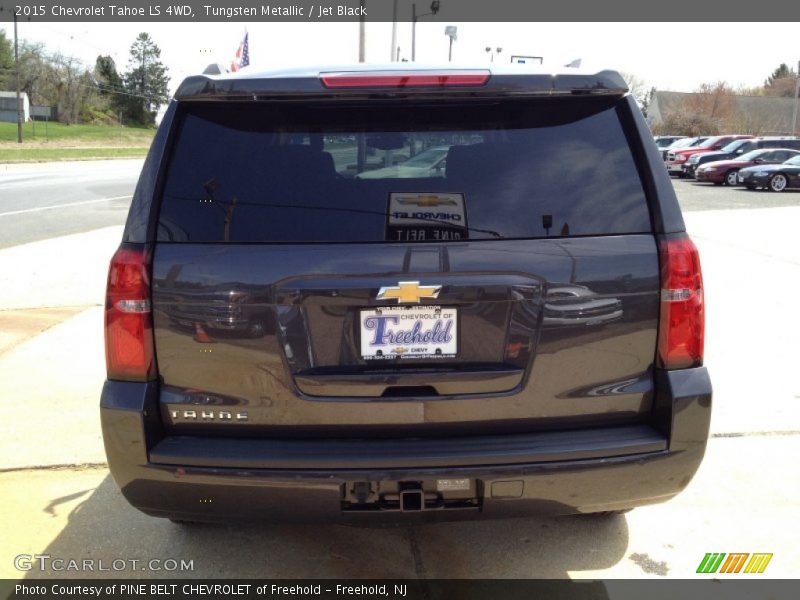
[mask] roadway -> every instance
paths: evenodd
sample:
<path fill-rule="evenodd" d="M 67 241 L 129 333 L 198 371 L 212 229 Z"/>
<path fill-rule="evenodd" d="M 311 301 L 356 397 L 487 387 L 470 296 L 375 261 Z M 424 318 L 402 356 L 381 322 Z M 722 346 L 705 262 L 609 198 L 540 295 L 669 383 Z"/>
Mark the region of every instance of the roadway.
<path fill-rule="evenodd" d="M 134 160 L 82 161 L 58 163 L 0 165 L 0 248 L 81 232 L 124 223 L 131 198 L 143 161 Z"/>

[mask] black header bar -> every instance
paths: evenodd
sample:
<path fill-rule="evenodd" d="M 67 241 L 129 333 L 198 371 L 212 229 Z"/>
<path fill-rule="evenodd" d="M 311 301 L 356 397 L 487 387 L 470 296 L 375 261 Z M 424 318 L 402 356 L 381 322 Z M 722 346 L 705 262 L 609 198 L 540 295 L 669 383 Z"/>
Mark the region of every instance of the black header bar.
<path fill-rule="evenodd" d="M 0 0 L 0 21 L 11 21 L 15 15 L 20 20 L 60 22 L 224 22 L 356 22 L 363 16 L 367 22 L 392 22 L 394 0 L 175 0 L 171 2 L 156 0 L 38 0 L 28 1 Z M 756 6 L 749 0 L 671 0 L 663 2 L 632 0 L 440 0 L 435 15 L 429 0 L 398 0 L 396 20 L 406 22 L 412 21 L 412 7 L 428 22 L 641 22 L 646 21 L 667 22 L 680 20 L 702 22 L 737 21 L 743 22 L 800 21 L 800 3 L 783 0 L 760 0 Z M 603 31 L 597 30 L 598 43 L 602 43 Z M 676 22 L 676 31 L 682 23 Z"/>

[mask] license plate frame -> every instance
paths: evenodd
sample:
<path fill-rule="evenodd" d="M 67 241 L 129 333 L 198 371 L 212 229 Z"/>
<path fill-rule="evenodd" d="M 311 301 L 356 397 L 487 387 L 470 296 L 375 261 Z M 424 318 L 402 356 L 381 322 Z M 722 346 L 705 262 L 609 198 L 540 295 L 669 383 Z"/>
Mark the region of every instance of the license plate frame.
<path fill-rule="evenodd" d="M 396 360 L 433 360 L 458 358 L 460 346 L 459 308 L 436 305 L 399 305 L 397 306 L 373 307 L 359 309 L 359 319 L 358 326 L 360 358 L 365 361 Z M 383 336 L 383 343 L 374 344 L 381 333 L 388 334 Z M 415 331 L 415 323 L 420 323 L 420 327 Z M 424 341 L 428 332 L 430 341 Z M 376 319 L 379 317 L 390 317 L 387 319 Z M 371 324 L 365 321 L 373 318 Z M 436 322 L 440 323 L 437 330 Z"/>

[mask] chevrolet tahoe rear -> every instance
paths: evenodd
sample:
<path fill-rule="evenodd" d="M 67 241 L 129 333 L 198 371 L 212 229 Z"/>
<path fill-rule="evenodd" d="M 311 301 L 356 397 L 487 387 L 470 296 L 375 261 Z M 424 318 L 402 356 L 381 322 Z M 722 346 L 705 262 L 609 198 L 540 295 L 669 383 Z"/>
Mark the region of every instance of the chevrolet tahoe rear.
<path fill-rule="evenodd" d="M 223 521 L 241 519 L 349 521 L 426 518 L 467 518 L 616 511 L 670 499 L 689 483 L 704 454 L 710 416 L 711 386 L 703 361 L 704 300 L 699 258 L 685 228 L 671 184 L 641 113 L 616 72 L 552 74 L 515 68 L 491 69 L 364 67 L 191 77 L 182 84 L 162 121 L 139 180 L 120 247 L 110 266 L 106 311 L 107 379 L 101 399 L 102 426 L 110 470 L 128 502 L 148 514 L 183 521 Z M 401 167 L 431 148 L 441 155 L 430 169 Z"/>

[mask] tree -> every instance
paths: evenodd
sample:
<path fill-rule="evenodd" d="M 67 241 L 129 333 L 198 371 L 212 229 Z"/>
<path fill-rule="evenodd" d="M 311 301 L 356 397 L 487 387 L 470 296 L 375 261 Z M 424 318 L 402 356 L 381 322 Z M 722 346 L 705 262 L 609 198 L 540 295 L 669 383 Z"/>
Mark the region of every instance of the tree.
<path fill-rule="evenodd" d="M 715 135 L 729 130 L 730 124 L 736 113 L 735 95 L 733 89 L 725 82 L 702 84 L 695 93 L 688 95 L 663 115 L 661 121 L 653 127 L 653 132 L 657 134 L 663 133 L 694 136 L 699 135 Z"/>
<path fill-rule="evenodd" d="M 9 81 L 13 80 L 14 65 L 13 52 L 11 41 L 7 39 L 4 30 L 0 30 L 0 89 L 4 89 L 9 85 Z"/>
<path fill-rule="evenodd" d="M 100 55 L 96 60 L 94 73 L 101 95 L 110 95 L 111 91 L 123 91 L 123 81 L 116 68 L 115 62 L 111 56 L 104 56 Z"/>
<path fill-rule="evenodd" d="M 794 97 L 795 87 L 795 83 L 797 75 L 794 71 L 784 63 L 781 63 L 766 80 L 764 86 L 764 92 L 766 96 L 789 97 Z"/>
<path fill-rule="evenodd" d="M 656 93 L 656 87 L 651 87 L 649 91 L 642 101 L 641 105 L 641 109 L 644 116 L 647 117 L 649 108 L 652 103 Z"/>
<path fill-rule="evenodd" d="M 46 55 L 42 44 L 29 43 L 24 41 L 20 44 L 19 53 L 19 63 L 20 85 L 21 91 L 27 93 L 31 104 L 37 104 L 46 105 L 55 104 L 55 96 L 52 83 L 56 80 L 52 63 Z M 12 77 L 6 84 L 9 89 L 14 88 L 14 81 Z"/>
<path fill-rule="evenodd" d="M 81 114 L 96 93 L 94 84 L 91 75 L 82 62 L 74 57 L 58 53 L 50 58 L 51 66 L 52 85 L 55 89 L 55 104 L 57 108 L 59 121 L 67 123 L 78 123 L 81 119 Z"/>
<path fill-rule="evenodd" d="M 686 102 L 686 110 L 693 114 L 706 119 L 711 123 L 715 125 L 715 129 L 721 129 L 722 125 L 735 111 L 735 94 L 732 88 L 725 82 L 705 83 L 698 88 L 696 93 L 688 98 Z"/>
<path fill-rule="evenodd" d="M 649 102 L 652 88 L 643 80 L 632 73 L 623 72 L 620 73 L 628 87 L 629 90 L 634 99 L 640 107 L 644 113 Z"/>
<path fill-rule="evenodd" d="M 168 91 L 169 77 L 167 73 L 167 69 L 160 60 L 161 51 L 146 32 L 141 32 L 131 46 L 128 68 L 123 78 L 125 90 L 129 99 L 125 101 L 126 108 L 125 112 L 129 121 L 145 125 L 154 125 L 156 114 L 160 106 L 168 101 Z"/>
<path fill-rule="evenodd" d="M 93 74 L 98 91 L 98 103 L 100 110 L 124 122 L 123 115 L 127 115 L 129 103 L 131 99 L 126 93 L 122 76 L 118 73 L 115 62 L 111 56 L 99 55 L 96 60 Z"/>

